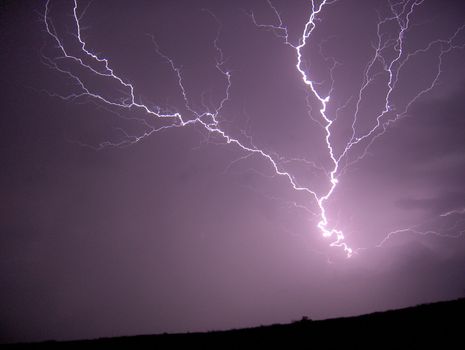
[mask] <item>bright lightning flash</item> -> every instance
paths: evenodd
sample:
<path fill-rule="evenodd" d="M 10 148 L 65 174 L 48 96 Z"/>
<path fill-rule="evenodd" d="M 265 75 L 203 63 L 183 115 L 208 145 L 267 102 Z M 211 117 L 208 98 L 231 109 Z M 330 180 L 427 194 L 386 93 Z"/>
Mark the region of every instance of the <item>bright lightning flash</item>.
<path fill-rule="evenodd" d="M 356 105 L 352 126 L 352 135 L 340 154 L 335 154 L 331 131 L 335 119 L 327 115 L 327 107 L 330 102 L 332 89 L 326 94 L 319 92 L 318 84 L 311 79 L 304 68 L 303 56 L 309 40 L 326 8 L 336 3 L 338 0 L 309 1 L 309 16 L 297 43 L 293 44 L 289 39 L 288 31 L 277 8 L 268 0 L 268 4 L 278 21 L 278 25 L 258 24 L 252 12 L 251 17 L 254 24 L 259 28 L 270 30 L 295 52 L 295 67 L 301 78 L 302 82 L 319 102 L 319 114 L 325 135 L 325 147 L 332 164 L 330 169 L 325 171 L 328 183 L 327 189 L 322 195 L 309 187 L 299 185 L 292 174 L 282 168 L 282 164 L 271 155 L 253 144 L 250 139 L 243 141 L 230 135 L 222 128 L 220 116 L 224 106 L 230 101 L 230 90 L 232 82 L 232 73 L 226 69 L 223 52 L 219 44 L 221 24 L 213 14 L 207 11 L 218 23 L 218 31 L 212 43 L 217 53 L 216 68 L 224 78 L 225 88 L 224 96 L 213 111 L 205 107 L 205 111 L 195 110 L 191 105 L 184 85 L 181 70 L 172 59 L 162 52 L 152 37 L 152 41 L 156 51 L 166 62 L 175 75 L 189 117 L 178 112 L 171 113 L 141 102 L 137 95 L 137 88 L 114 71 L 109 60 L 91 51 L 83 38 L 81 21 L 86 9 L 80 10 L 77 0 L 74 0 L 72 19 L 79 52 L 69 49 L 55 27 L 51 17 L 51 0 L 47 0 L 43 17 L 46 32 L 54 43 L 59 55 L 52 57 L 42 54 L 44 64 L 68 77 L 77 87 L 79 91 L 68 95 L 49 94 L 67 101 L 75 101 L 79 99 L 88 99 L 109 110 L 141 111 L 148 116 L 164 122 L 163 126 L 154 127 L 142 118 L 137 119 L 147 129 L 142 135 L 130 135 L 124 131 L 124 140 L 117 143 L 108 141 L 101 143 L 98 148 L 109 146 L 123 146 L 133 144 L 154 133 L 165 129 L 184 127 L 192 125 L 200 126 L 206 131 L 219 137 L 227 144 L 235 145 L 247 154 L 242 159 L 254 155 L 258 156 L 268 162 L 275 174 L 285 179 L 293 190 L 306 193 L 317 204 L 319 221 L 316 226 L 324 237 L 332 238 L 331 246 L 342 248 L 348 258 L 357 251 L 347 244 L 343 232 L 330 225 L 327 214 L 326 204 L 333 194 L 346 168 L 365 157 L 368 149 L 378 137 L 384 134 L 390 124 L 405 116 L 413 103 L 420 97 L 434 88 L 442 71 L 443 56 L 454 49 L 463 49 L 464 45 L 460 46 L 453 41 L 465 27 L 461 27 L 448 39 L 432 41 L 424 48 L 408 53 L 404 48 L 404 41 L 409 29 L 412 14 L 425 0 L 389 2 L 390 15 L 379 19 L 377 26 L 378 41 L 374 48 L 374 53 L 365 70 L 360 89 L 355 99 Z M 428 51 L 434 47 L 439 47 L 438 66 L 430 85 L 417 93 L 402 110 L 396 110 L 391 97 L 402 69 L 406 62 L 415 56 Z M 365 93 L 380 75 L 388 76 L 384 109 L 375 119 L 375 124 L 366 134 L 358 134 L 357 125 L 359 108 Z M 98 79 L 109 80 L 118 85 L 124 96 L 118 99 L 112 99 L 94 89 L 70 66 L 76 67 Z M 399 28 L 394 40 L 383 34 L 383 26 L 394 24 Z M 348 157 L 359 143 L 364 145 L 362 152 L 355 154 L 355 160 L 349 161 Z M 396 233 L 407 231 L 415 232 L 415 227 L 388 234 L 386 240 Z M 375 66 L 381 62 L 382 71 L 376 71 Z M 396 54 L 392 55 L 385 54 L 390 50 Z M 336 64 L 331 69 L 331 77 Z"/>

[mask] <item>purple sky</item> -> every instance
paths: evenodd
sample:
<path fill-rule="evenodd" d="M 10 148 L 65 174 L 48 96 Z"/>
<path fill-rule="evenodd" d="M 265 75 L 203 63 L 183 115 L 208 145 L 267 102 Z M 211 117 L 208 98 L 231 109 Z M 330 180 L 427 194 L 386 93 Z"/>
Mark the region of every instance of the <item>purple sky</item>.
<path fill-rule="evenodd" d="M 78 1 L 75 14 L 73 1 L 47 1 L 3 1 L 0 5 L 1 160 L 0 183 L 0 338 L 1 342 L 84 338 L 166 332 L 200 331 L 293 321 L 305 315 L 314 319 L 352 315 L 465 296 L 465 7 L 462 0 L 341 0 L 321 6 L 308 0 L 174 1 Z"/>

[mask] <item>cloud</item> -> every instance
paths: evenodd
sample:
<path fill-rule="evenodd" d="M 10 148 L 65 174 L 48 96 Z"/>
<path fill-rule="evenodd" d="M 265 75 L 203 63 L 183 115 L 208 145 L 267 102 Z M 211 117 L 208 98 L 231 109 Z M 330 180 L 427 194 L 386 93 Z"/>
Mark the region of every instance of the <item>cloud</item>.
<path fill-rule="evenodd" d="M 445 212 L 453 210 L 458 207 L 464 205 L 465 201 L 465 192 L 459 192 L 457 193 L 439 193 L 436 197 L 424 198 L 405 198 L 401 199 L 396 202 L 396 206 L 403 209 L 410 210 L 422 210 L 427 211 L 433 214 L 437 214 L 439 215 Z"/>

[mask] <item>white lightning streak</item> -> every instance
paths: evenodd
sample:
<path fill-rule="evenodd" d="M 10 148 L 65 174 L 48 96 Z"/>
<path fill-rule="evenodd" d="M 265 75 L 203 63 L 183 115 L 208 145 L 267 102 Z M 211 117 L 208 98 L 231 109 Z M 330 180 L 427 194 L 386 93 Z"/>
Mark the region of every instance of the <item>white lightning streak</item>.
<path fill-rule="evenodd" d="M 329 245 L 342 247 L 348 257 L 352 256 L 354 250 L 346 244 L 343 232 L 334 228 L 329 228 L 328 223 L 327 212 L 325 206 L 325 202 L 330 198 L 334 191 L 338 182 L 336 175 L 339 166 L 339 162 L 334 153 L 333 146 L 331 142 L 331 126 L 333 122 L 326 114 L 327 105 L 329 104 L 331 89 L 327 96 L 323 96 L 318 93 L 315 87 L 316 83 L 311 80 L 303 68 L 302 50 L 307 44 L 308 39 L 316 27 L 316 21 L 317 17 L 322 11 L 325 6 L 337 2 L 324 0 L 317 6 L 313 0 L 311 2 L 311 13 L 304 27 L 302 34 L 299 38 L 299 45 L 294 45 L 289 41 L 288 30 L 284 25 L 280 14 L 276 7 L 272 4 L 271 0 L 268 0 L 268 4 L 275 14 L 278 20 L 278 25 L 260 24 L 256 21 L 253 12 L 250 16 L 257 27 L 267 29 L 272 31 L 279 37 L 284 39 L 285 44 L 295 50 L 296 56 L 296 68 L 299 73 L 304 84 L 309 87 L 311 92 L 318 100 L 321 107 L 319 111 L 324 124 L 322 125 L 325 131 L 325 141 L 329 156 L 332 162 L 332 167 L 329 173 L 329 179 L 330 185 L 328 191 L 323 195 L 317 196 L 317 202 L 320 212 L 320 221 L 316 224 L 324 237 L 329 237 L 336 236 L 336 240 Z M 331 70 L 331 75 L 337 63 L 335 60 Z"/>

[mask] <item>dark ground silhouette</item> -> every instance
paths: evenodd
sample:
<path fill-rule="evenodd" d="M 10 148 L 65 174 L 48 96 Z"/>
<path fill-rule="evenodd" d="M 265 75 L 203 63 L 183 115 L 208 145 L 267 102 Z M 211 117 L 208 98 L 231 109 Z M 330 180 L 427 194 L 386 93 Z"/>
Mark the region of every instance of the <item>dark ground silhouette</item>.
<path fill-rule="evenodd" d="M 445 349 L 454 348 L 463 349 L 465 342 L 465 298 L 457 300 L 428 304 L 397 310 L 388 311 L 353 317 L 314 321 L 306 318 L 289 324 L 283 324 L 244 329 L 198 333 L 147 335 L 64 342 L 56 342 L 52 341 L 28 344 L 14 344 L 6 347 L 14 349 L 31 348 L 86 348 L 90 347 L 105 348 L 115 348 L 120 346 L 129 348 L 172 349 L 179 347 L 183 348 L 267 348 L 271 347 L 315 349 L 339 347 L 350 348 L 366 348 L 375 349 L 387 347 L 401 349 L 410 349 L 424 346 Z"/>

